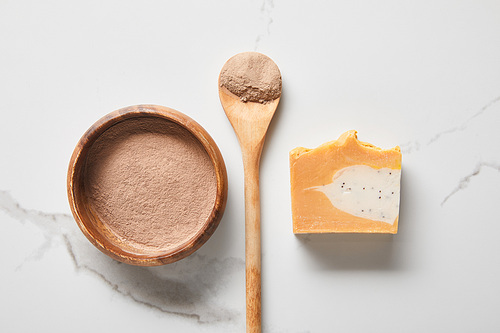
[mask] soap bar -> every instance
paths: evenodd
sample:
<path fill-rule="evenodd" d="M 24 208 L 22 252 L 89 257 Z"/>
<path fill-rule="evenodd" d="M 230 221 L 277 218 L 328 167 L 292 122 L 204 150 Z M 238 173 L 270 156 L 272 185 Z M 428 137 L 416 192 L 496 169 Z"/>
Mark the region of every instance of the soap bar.
<path fill-rule="evenodd" d="M 331 141 L 313 149 L 299 147 L 290 151 L 291 192 L 292 204 L 293 232 L 298 234 L 305 233 L 386 233 L 393 234 L 397 233 L 399 212 L 401 167 L 402 155 L 399 147 L 388 149 L 382 149 L 358 140 L 356 131 L 352 130 L 341 135 L 338 140 Z"/>

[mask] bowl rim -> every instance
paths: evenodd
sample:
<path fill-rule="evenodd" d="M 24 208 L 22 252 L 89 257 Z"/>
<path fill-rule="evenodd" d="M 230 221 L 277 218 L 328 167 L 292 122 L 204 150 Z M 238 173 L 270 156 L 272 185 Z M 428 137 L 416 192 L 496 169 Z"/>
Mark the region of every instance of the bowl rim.
<path fill-rule="evenodd" d="M 190 117 L 176 110 L 164 106 L 147 104 L 141 104 L 122 108 L 109 113 L 98 120 L 85 132 L 78 142 L 72 154 L 68 168 L 67 181 L 67 194 L 72 214 L 80 229 L 90 242 L 102 252 L 119 261 L 129 264 L 140 266 L 156 266 L 175 262 L 188 256 L 200 248 L 211 236 L 218 226 L 225 210 L 228 188 L 226 167 L 221 153 L 215 142 L 205 129 Z M 84 167 L 88 151 L 100 135 L 117 123 L 131 119 L 140 117 L 159 118 L 173 122 L 187 130 L 200 142 L 207 153 L 214 167 L 217 183 L 217 188 L 214 206 L 206 222 L 194 236 L 184 242 L 179 246 L 167 252 L 157 255 L 132 253 L 121 248 L 119 244 L 114 243 L 100 233 L 94 234 L 87 224 L 95 224 L 84 216 L 82 210 L 87 209 L 79 204 L 77 197 L 80 193 L 76 184 L 82 167 Z"/>

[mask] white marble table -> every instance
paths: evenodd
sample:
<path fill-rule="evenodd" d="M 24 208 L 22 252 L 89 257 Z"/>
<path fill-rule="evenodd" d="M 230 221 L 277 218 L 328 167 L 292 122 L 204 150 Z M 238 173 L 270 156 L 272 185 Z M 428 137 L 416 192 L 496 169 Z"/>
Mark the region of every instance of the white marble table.
<path fill-rule="evenodd" d="M 245 327 L 243 170 L 238 144 L 218 100 L 217 79 L 220 68 L 229 57 L 241 51 L 256 50 L 273 57 L 283 73 L 283 97 L 264 149 L 261 168 L 263 259 L 263 327 L 266 332 L 500 332 L 500 215 L 496 210 L 500 205 L 500 7 L 499 1 L 373 1 L 301 2 L 277 1 L 186 1 L 4 1 L 0 2 L 0 90 L 2 119 L 0 123 L 0 207 L 2 266 L 0 277 L 0 332 L 147 332 L 243 332 Z M 218 144 L 226 161 L 230 186 L 226 213 L 216 233 L 196 254 L 177 263 L 157 268 L 142 268 L 120 264 L 103 255 L 84 238 L 70 214 L 66 196 L 66 169 L 74 146 L 85 130 L 101 116 L 118 108 L 139 103 L 161 104 L 184 112 L 202 124 Z M 401 146 L 403 151 L 402 197 L 399 235 L 328 235 L 299 237 L 292 235 L 289 186 L 288 151 L 297 146 L 313 147 L 333 139 L 348 129 L 357 129 L 360 139 L 384 147 Z"/>

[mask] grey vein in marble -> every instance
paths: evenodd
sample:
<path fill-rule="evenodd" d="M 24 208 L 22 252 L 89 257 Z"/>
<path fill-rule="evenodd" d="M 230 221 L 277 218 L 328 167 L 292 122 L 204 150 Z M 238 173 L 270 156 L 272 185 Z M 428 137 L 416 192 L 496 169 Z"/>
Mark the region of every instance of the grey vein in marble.
<path fill-rule="evenodd" d="M 500 96 L 499 96 L 488 103 L 481 108 L 475 113 L 467 119 L 460 125 L 459 126 L 455 126 L 446 130 L 444 130 L 436 134 L 431 138 L 429 140 L 426 145 L 429 145 L 433 143 L 438 140 L 441 136 L 459 131 L 464 131 L 467 127 L 469 122 L 475 118 L 479 117 L 482 114 L 488 109 L 496 103 L 500 101 Z"/>
<path fill-rule="evenodd" d="M 255 42 L 254 50 L 257 51 L 258 48 L 261 41 L 266 35 L 269 36 L 270 34 L 270 27 L 273 22 L 272 13 L 274 6 L 273 0 L 264 0 L 261 6 L 260 11 L 263 19 L 265 23 L 265 30 L 261 33 L 257 35 Z"/>
<path fill-rule="evenodd" d="M 420 143 L 417 141 L 410 141 L 400 145 L 401 150 L 403 154 L 409 154 L 415 151 L 421 150 L 420 149 Z"/>
<path fill-rule="evenodd" d="M 53 214 L 22 208 L 7 191 L 0 191 L 0 210 L 15 220 L 23 224 L 30 223 L 37 226 L 46 238 L 43 244 L 25 262 L 32 260 L 40 260 L 54 243 L 62 240 L 77 272 L 89 273 L 98 278 L 118 293 L 142 306 L 165 313 L 191 319 L 200 323 L 231 322 L 240 321 L 242 316 L 240 312 L 218 303 L 216 295 L 222 290 L 231 277 L 244 271 L 244 260 L 235 258 L 210 258 L 196 253 L 178 262 L 169 265 L 157 267 L 138 267 L 120 263 L 104 255 L 91 245 L 78 228 L 72 216 L 65 214 Z"/>
<path fill-rule="evenodd" d="M 456 188 L 451 191 L 443 200 L 441 203 L 441 207 L 442 206 L 454 195 L 461 190 L 466 189 L 469 184 L 470 183 L 472 178 L 480 174 L 481 170 L 485 167 L 492 168 L 500 172 L 500 165 L 493 163 L 483 162 L 479 162 L 476 166 L 472 172 L 461 179 L 458 184 Z"/>
<path fill-rule="evenodd" d="M 477 111 L 459 125 L 448 128 L 437 133 L 430 137 L 425 145 L 428 146 L 434 143 L 446 135 L 466 130 L 470 122 L 474 119 L 480 116 L 488 110 L 497 103 L 500 102 L 500 95 L 483 106 Z M 410 141 L 401 145 L 402 151 L 403 153 L 408 154 L 420 150 L 422 145 L 417 141 Z"/>

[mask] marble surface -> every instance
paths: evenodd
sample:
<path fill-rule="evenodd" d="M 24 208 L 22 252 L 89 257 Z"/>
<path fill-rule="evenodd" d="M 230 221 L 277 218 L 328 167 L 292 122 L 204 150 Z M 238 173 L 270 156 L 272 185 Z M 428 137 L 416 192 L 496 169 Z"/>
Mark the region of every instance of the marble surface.
<path fill-rule="evenodd" d="M 283 73 L 283 97 L 264 148 L 261 169 L 263 289 L 263 327 L 265 332 L 494 332 L 500 331 L 500 241 L 500 214 L 496 211 L 500 197 L 500 2 L 496 1 L 318 1 L 309 3 L 294 1 L 0 1 L 0 86 L 2 120 L 0 124 L 0 206 L 2 269 L 0 288 L 0 332 L 136 332 L 156 329 L 168 332 L 242 332 L 245 326 L 243 169 L 238 144 L 217 97 L 217 76 L 226 59 L 240 51 L 255 50 L 274 58 Z M 70 213 L 66 195 L 66 170 L 73 148 L 84 131 L 101 116 L 121 107 L 141 103 L 159 104 L 174 108 L 194 118 L 214 137 L 225 159 L 229 178 L 229 199 L 224 217 L 214 236 L 194 255 L 175 264 L 153 268 L 133 267 L 113 261 L 94 248 L 78 229 Z M 398 235 L 292 235 L 287 152 L 296 146 L 315 147 L 350 129 L 356 129 L 360 139 L 383 147 L 402 146 L 403 158 L 400 228 Z"/>

